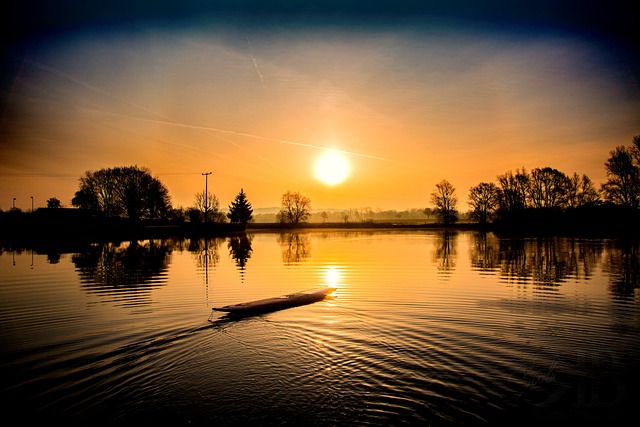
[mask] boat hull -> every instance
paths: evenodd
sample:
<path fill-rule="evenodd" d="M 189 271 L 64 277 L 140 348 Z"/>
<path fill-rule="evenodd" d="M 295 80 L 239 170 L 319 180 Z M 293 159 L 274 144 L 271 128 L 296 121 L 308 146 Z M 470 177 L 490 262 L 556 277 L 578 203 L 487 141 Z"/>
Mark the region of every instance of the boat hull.
<path fill-rule="evenodd" d="M 320 301 L 324 299 L 333 292 L 337 288 L 331 287 L 324 288 L 311 291 L 295 293 L 281 296 L 242 303 L 213 308 L 214 311 L 226 312 L 230 314 L 236 314 L 241 315 L 261 313 L 275 311 L 309 304 Z"/>

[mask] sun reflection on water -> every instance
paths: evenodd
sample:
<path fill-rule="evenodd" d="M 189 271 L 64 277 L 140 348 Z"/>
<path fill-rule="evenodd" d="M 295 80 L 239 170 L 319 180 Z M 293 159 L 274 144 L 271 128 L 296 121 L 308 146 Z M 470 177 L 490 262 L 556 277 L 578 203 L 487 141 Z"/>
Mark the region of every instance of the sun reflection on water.
<path fill-rule="evenodd" d="M 327 286 L 337 288 L 341 278 L 341 274 L 339 268 L 334 266 L 330 266 L 325 270 L 324 275 L 325 281 Z"/>

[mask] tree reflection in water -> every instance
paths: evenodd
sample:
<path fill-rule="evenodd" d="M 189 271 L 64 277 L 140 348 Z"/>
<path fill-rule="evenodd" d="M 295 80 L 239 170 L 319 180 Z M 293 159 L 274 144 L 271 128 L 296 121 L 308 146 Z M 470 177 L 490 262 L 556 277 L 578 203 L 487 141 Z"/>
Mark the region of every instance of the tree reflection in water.
<path fill-rule="evenodd" d="M 172 245 L 160 240 L 149 240 L 144 242 L 134 241 L 127 243 L 106 243 L 90 246 L 83 252 L 74 254 L 71 259 L 78 271 L 84 288 L 89 292 L 98 292 L 104 295 L 111 295 L 121 292 L 137 291 L 137 302 L 144 300 L 149 303 L 148 298 L 140 298 L 141 295 L 147 295 L 153 287 L 160 286 L 164 283 L 157 279 L 165 274 L 169 267 Z"/>
<path fill-rule="evenodd" d="M 607 249 L 608 253 L 604 261 L 603 270 L 609 273 L 610 281 L 610 291 L 616 298 L 629 298 L 634 297 L 636 289 L 638 289 L 640 280 L 640 260 L 639 241 L 626 241 L 615 241 L 609 242 Z"/>
<path fill-rule="evenodd" d="M 437 233 L 435 242 L 434 243 L 434 260 L 437 264 L 437 271 L 447 277 L 452 273 L 456 266 L 457 242 L 458 232 L 445 231 Z"/>
<path fill-rule="evenodd" d="M 205 237 L 203 238 L 195 239 L 191 239 L 188 246 L 190 252 L 195 256 L 197 271 L 204 275 L 205 284 L 208 286 L 209 282 L 209 272 L 211 268 L 215 268 L 218 264 L 220 260 L 219 247 L 225 241 L 225 237 L 217 237 L 213 238 Z"/>
<path fill-rule="evenodd" d="M 492 233 L 478 233 L 473 235 L 469 247 L 472 266 L 481 272 L 499 272 L 500 276 L 509 284 L 515 283 L 524 288 L 530 284 L 537 288 L 557 289 L 562 283 L 572 280 L 588 281 L 600 268 L 609 279 L 609 290 L 613 298 L 622 299 L 636 298 L 636 294 L 640 280 L 640 253 L 638 240 L 585 239 L 554 237 L 533 239 L 511 238 L 499 238 Z M 619 311 L 615 317 L 623 318 L 630 315 L 624 305 L 614 305 Z"/>
<path fill-rule="evenodd" d="M 472 236 L 470 247 L 470 255 L 472 266 L 483 272 L 487 272 L 499 269 L 501 276 L 509 282 L 525 284 L 531 281 L 538 286 L 556 286 L 566 281 L 570 278 L 580 278 L 587 279 L 592 276 L 597 265 L 602 256 L 604 248 L 601 240 L 586 240 L 556 237 L 532 239 L 508 238 L 499 238 L 492 234 L 477 233 Z"/>
<path fill-rule="evenodd" d="M 288 264 L 297 263 L 311 256 L 311 245 L 309 235 L 302 233 L 282 233 L 278 235 L 277 240 L 281 248 L 283 263 Z"/>
<path fill-rule="evenodd" d="M 474 270 L 478 270 L 482 273 L 493 272 L 499 268 L 499 242 L 496 236 L 493 233 L 479 232 L 471 235 L 471 241 L 469 246 L 471 265 Z"/>
<path fill-rule="evenodd" d="M 510 284 L 554 288 L 571 279 L 590 279 L 600 268 L 610 276 L 610 291 L 614 297 L 625 298 L 634 297 L 640 281 L 640 259 L 639 242 L 635 240 L 613 239 L 588 239 L 557 237 L 531 238 L 508 238 L 479 232 L 469 234 L 469 255 L 473 269 L 481 274 L 499 274 L 503 280 Z M 141 289 L 161 285 L 159 278 L 165 274 L 170 263 L 170 255 L 173 250 L 187 250 L 194 254 L 197 269 L 208 277 L 208 271 L 220 263 L 220 246 L 226 242 L 229 253 L 244 278 L 248 261 L 253 253 L 252 242 L 253 236 L 238 235 L 227 237 L 184 239 L 164 239 L 84 245 L 73 250 L 72 259 L 85 286 L 94 289 Z M 439 271 L 446 279 L 455 269 L 458 238 L 466 233 L 445 231 L 436 233 L 433 245 L 433 257 Z M 280 233 L 277 237 L 284 264 L 299 263 L 311 256 L 311 243 L 309 233 Z M 37 247 L 36 252 L 48 254 L 50 262 L 58 261 L 61 253 L 70 253 L 56 246 Z M 0 251 L 10 250 L 19 254 L 23 248 L 2 246 Z M 346 237 L 358 237 L 358 233 L 344 233 Z"/>
<path fill-rule="evenodd" d="M 241 279 L 243 282 L 244 276 L 244 270 L 248 260 L 253 252 L 251 243 L 253 236 L 242 234 L 243 235 L 231 236 L 229 237 L 228 242 L 229 255 L 235 260 L 236 265 L 240 271 Z"/>

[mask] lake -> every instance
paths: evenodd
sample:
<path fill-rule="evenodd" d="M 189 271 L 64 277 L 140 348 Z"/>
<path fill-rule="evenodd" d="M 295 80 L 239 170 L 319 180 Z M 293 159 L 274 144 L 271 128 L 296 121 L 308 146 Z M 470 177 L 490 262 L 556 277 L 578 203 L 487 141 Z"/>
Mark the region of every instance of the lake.
<path fill-rule="evenodd" d="M 637 414 L 638 385 L 635 376 L 640 358 L 639 246 L 637 241 L 562 238 L 516 239 L 470 231 L 363 231 L 324 230 L 287 233 L 261 232 L 207 239 L 174 239 L 76 245 L 67 248 L 44 244 L 3 249 L 0 255 L 1 403 L 5 419 L 29 423 L 55 420 L 70 425 L 145 424 L 186 425 L 473 425 L 505 422 L 534 425 L 603 422 L 608 425 Z M 336 293 L 321 302 L 237 320 L 212 311 L 213 307 L 275 296 L 335 284 Z"/>

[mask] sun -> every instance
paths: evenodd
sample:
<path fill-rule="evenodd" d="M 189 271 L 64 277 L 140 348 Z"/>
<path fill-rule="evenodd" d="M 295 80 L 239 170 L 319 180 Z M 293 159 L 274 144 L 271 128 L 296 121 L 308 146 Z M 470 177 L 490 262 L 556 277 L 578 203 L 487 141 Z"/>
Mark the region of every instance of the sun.
<path fill-rule="evenodd" d="M 318 158 L 315 164 L 315 177 L 326 185 L 335 185 L 341 183 L 349 177 L 351 170 L 349 163 L 346 157 L 340 153 L 335 151 L 328 151 Z"/>

